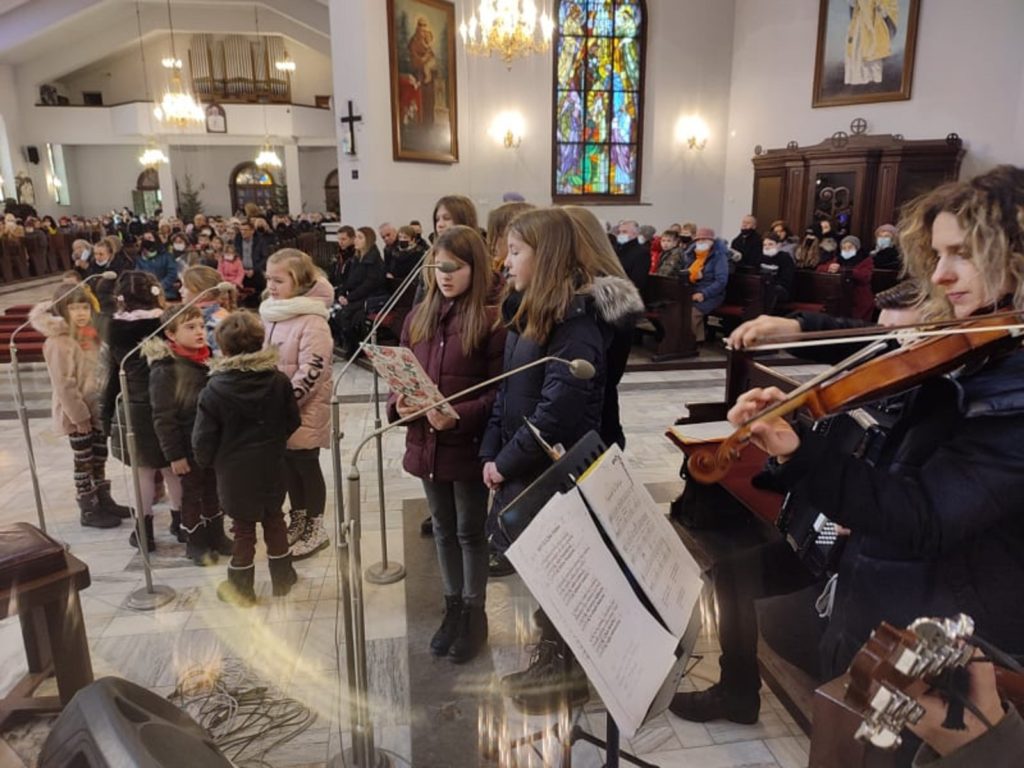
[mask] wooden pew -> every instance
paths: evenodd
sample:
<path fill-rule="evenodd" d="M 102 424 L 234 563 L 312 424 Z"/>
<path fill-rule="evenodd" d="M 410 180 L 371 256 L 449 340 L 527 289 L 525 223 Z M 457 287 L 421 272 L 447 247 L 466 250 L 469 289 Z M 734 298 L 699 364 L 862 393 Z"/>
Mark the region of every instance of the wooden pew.
<path fill-rule="evenodd" d="M 894 270 L 875 269 L 872 274 L 871 285 L 873 294 L 877 294 L 894 286 L 899 282 L 899 270 Z"/>
<path fill-rule="evenodd" d="M 2 245 L 4 256 L 4 260 L 9 262 L 12 268 L 13 276 L 13 280 L 26 279 L 30 277 L 29 263 L 27 254 L 22 240 L 18 238 L 6 237 L 2 239 Z"/>
<path fill-rule="evenodd" d="M 651 357 L 653 363 L 694 356 L 698 354 L 696 339 L 691 326 L 692 316 L 691 289 L 687 282 L 677 277 L 649 275 L 644 291 L 644 302 L 647 309 L 645 316 L 656 328 L 656 345 Z"/>
<path fill-rule="evenodd" d="M 72 269 L 70 240 L 68 236 L 61 232 L 49 235 L 50 251 L 55 255 L 57 267 L 56 268 L 62 271 L 67 271 Z"/>
<path fill-rule="evenodd" d="M 723 303 L 709 315 L 718 318 L 726 330 L 730 330 L 741 323 L 762 314 L 764 310 L 764 292 L 763 277 L 760 273 L 741 271 L 737 271 L 730 274 Z"/>
<path fill-rule="evenodd" d="M 782 314 L 797 312 L 820 312 L 840 317 L 848 316 L 850 306 L 851 286 L 847 284 L 841 274 L 822 273 L 802 269 L 795 272 L 792 300 L 780 308 Z"/>

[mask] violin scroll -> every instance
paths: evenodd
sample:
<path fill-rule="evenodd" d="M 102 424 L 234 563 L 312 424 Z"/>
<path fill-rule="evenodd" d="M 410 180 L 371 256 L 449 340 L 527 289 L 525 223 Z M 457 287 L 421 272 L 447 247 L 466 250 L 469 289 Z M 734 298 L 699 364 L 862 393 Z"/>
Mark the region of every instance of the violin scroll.
<path fill-rule="evenodd" d="M 692 452 L 688 457 L 686 465 L 687 476 L 702 484 L 710 484 L 719 482 L 727 475 L 735 461 L 739 456 L 739 446 L 730 438 L 716 447 L 712 446 L 701 447 Z"/>

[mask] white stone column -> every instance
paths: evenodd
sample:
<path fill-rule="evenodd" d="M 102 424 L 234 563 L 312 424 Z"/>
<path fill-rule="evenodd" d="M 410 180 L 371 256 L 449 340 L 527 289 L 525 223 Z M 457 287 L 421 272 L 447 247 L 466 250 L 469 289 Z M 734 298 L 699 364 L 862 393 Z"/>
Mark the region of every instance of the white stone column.
<path fill-rule="evenodd" d="M 164 142 L 157 146 L 169 160 L 157 167 L 161 194 L 163 214 L 167 216 L 177 216 L 177 202 L 175 184 L 175 178 L 173 174 L 171 160 L 170 146 Z"/>
<path fill-rule="evenodd" d="M 284 165 L 287 183 L 287 195 L 289 212 L 292 217 L 297 216 L 303 212 L 301 189 L 301 177 L 299 159 L 299 149 L 296 143 L 292 142 L 284 144 Z"/>

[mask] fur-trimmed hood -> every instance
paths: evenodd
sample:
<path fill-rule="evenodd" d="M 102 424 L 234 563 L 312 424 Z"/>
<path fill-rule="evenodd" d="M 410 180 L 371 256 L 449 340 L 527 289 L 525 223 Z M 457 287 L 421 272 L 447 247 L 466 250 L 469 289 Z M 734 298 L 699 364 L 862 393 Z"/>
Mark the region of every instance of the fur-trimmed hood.
<path fill-rule="evenodd" d="M 52 302 L 48 300 L 36 304 L 31 310 L 29 316 L 30 323 L 33 328 L 47 338 L 70 334 L 70 328 L 64 318 L 51 312 Z"/>
<path fill-rule="evenodd" d="M 620 326 L 628 324 L 636 320 L 637 315 L 642 314 L 645 308 L 643 301 L 636 286 L 628 279 L 616 276 L 603 276 L 595 279 L 591 291 L 598 314 L 605 322 L 615 326 Z"/>
<path fill-rule="evenodd" d="M 159 337 L 152 337 L 143 342 L 140 352 L 151 366 L 156 362 L 163 359 L 170 358 L 173 354 L 165 340 Z"/>
<path fill-rule="evenodd" d="M 232 372 L 259 372 L 272 371 L 277 369 L 278 354 L 276 348 L 270 347 L 254 353 L 247 353 L 226 357 L 217 358 L 210 363 L 211 375 Z"/>

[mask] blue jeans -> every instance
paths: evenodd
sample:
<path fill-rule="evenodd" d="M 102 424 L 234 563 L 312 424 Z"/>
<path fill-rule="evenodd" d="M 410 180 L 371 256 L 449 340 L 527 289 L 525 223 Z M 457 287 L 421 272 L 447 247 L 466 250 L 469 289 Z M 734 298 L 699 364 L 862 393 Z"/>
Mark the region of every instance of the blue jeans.
<path fill-rule="evenodd" d="M 488 491 L 481 481 L 434 482 L 423 479 L 422 483 L 433 520 L 433 530 L 444 589 L 446 596 L 462 596 L 466 604 L 482 607 L 485 602 L 488 571 L 488 550 L 485 532 L 487 512 Z"/>

